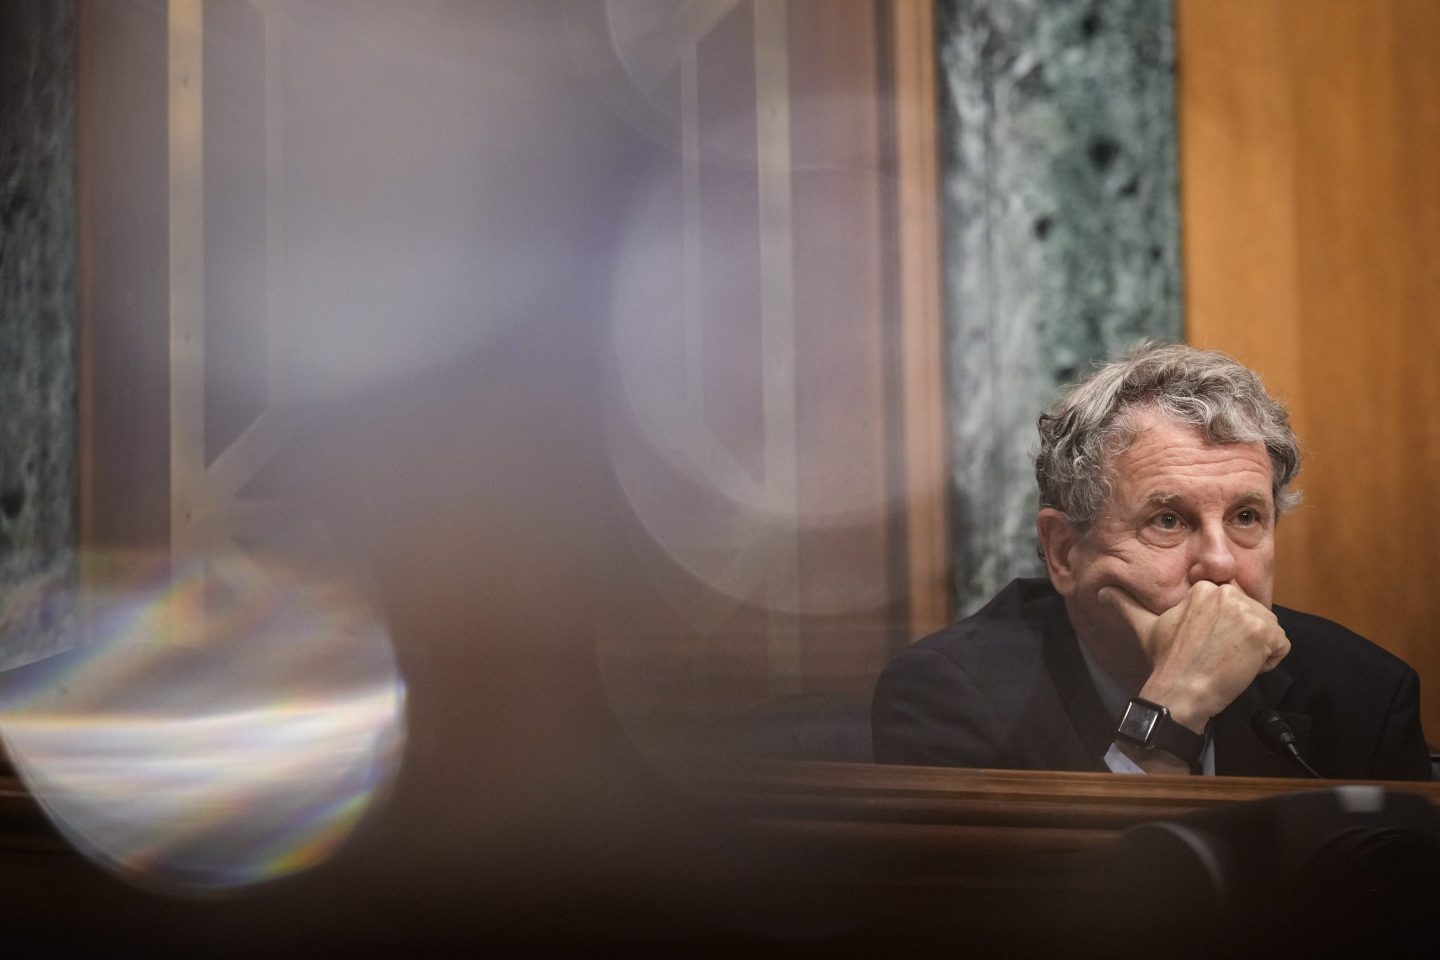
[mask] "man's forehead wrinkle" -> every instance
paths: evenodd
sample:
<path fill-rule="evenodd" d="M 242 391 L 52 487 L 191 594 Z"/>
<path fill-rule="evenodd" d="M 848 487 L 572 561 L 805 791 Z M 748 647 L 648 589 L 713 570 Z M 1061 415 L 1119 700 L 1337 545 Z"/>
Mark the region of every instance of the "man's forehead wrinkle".
<path fill-rule="evenodd" d="M 1116 480 L 1148 486 L 1147 477 L 1153 482 L 1164 477 L 1173 477 L 1181 481 L 1198 479 L 1202 481 L 1211 476 L 1252 472 L 1266 476 L 1268 485 L 1273 469 L 1268 456 L 1259 443 L 1190 445 L 1185 443 L 1169 443 L 1154 435 L 1141 437 L 1114 461 L 1111 472 Z"/>
<path fill-rule="evenodd" d="M 1156 489 L 1147 494 L 1144 499 L 1147 504 L 1162 506 L 1172 505 L 1185 499 L 1182 493 L 1170 490 Z M 1258 488 L 1252 488 L 1237 492 L 1232 498 L 1235 503 L 1262 502 L 1269 500 L 1269 491 Z"/>
<path fill-rule="evenodd" d="M 1184 472 L 1196 467 L 1205 470 L 1232 470 L 1237 468 L 1260 469 L 1262 464 L 1268 471 L 1270 462 L 1259 443 L 1225 444 L 1207 444 L 1201 447 L 1189 447 L 1183 444 L 1149 443 L 1143 442 L 1149 438 L 1142 437 L 1140 442 L 1135 443 L 1116 459 L 1115 472 L 1120 476 L 1155 469 Z"/>

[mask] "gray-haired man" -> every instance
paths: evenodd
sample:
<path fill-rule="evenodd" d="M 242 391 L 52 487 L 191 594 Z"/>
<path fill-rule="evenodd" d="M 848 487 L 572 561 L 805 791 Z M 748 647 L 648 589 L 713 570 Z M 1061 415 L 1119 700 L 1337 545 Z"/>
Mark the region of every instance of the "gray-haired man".
<path fill-rule="evenodd" d="M 880 761 L 1026 769 L 1304 776 L 1303 761 L 1328 778 L 1429 779 L 1428 751 L 1418 718 L 1418 678 L 1406 664 L 1336 623 L 1272 605 L 1275 522 L 1297 498 L 1288 489 L 1300 465 L 1298 447 L 1286 415 L 1252 372 L 1223 355 L 1180 345 L 1146 344 L 1077 385 L 1040 419 L 1038 537 L 1049 580 L 1016 580 L 976 614 L 900 652 L 881 676 L 873 704 L 875 753 Z M 1300 762 L 1281 744 L 1293 732 Z"/>

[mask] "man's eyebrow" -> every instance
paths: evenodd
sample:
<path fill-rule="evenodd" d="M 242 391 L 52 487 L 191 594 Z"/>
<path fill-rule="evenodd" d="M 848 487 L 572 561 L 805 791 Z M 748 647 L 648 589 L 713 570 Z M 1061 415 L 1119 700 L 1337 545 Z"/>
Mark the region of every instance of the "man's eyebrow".
<path fill-rule="evenodd" d="M 1147 507 L 1172 507 L 1183 502 L 1184 499 L 1181 494 L 1172 491 L 1156 490 L 1147 495 L 1144 502 Z M 1232 502 L 1232 506 L 1252 505 L 1269 506 L 1271 502 L 1269 491 L 1255 489 L 1240 493 Z"/>

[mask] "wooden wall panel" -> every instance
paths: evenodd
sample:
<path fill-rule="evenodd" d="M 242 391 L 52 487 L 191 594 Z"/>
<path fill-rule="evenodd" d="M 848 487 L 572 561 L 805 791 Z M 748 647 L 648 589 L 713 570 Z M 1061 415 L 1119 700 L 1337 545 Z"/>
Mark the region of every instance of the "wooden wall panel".
<path fill-rule="evenodd" d="M 101 551 L 163 549 L 169 542 L 169 366 L 167 334 L 169 281 L 167 181 L 168 177 L 166 74 L 167 17 L 158 5 L 85 2 L 80 6 L 77 105 L 80 272 L 78 286 L 81 347 L 79 460 L 81 544 L 90 560 Z"/>
<path fill-rule="evenodd" d="M 322 528 L 390 572 L 389 535 L 403 556 L 433 530 L 427 570 L 467 528 L 454 576 L 481 577 L 468 551 L 496 537 L 465 526 L 526 516 L 539 544 L 562 522 L 536 479 L 502 512 L 490 457 L 469 458 L 482 441 L 516 466 L 542 435 L 556 489 L 567 482 L 639 559 L 631 563 L 609 548 L 566 546 L 564 565 L 637 581 L 599 632 L 603 680 L 625 718 L 701 726 L 794 694 L 840 697 L 863 719 L 875 676 L 898 643 L 945 616 L 944 437 L 934 181 L 934 73 L 931 0 L 727 0 L 620 11 L 584 5 L 560 20 L 544 5 L 501 22 L 498 1 L 448 25 L 350 4 L 175 0 L 127 4 L 88 3 L 82 132 L 86 264 L 86 546 L 141 545 L 204 556 L 212 574 L 243 584 L 242 552 Z M 544 56 L 508 85 L 491 85 L 481 37 L 521 26 Z M 531 426 L 422 414 L 409 392 L 463 409 L 524 410 Z M 594 101 L 571 78 L 573 48 L 588 38 L 603 47 L 583 79 L 614 87 Z M 373 471 L 387 496 L 355 508 L 345 491 Z M 364 455 L 338 423 L 387 423 Z M 583 607 L 571 573 L 519 574 L 512 578 L 563 585 L 573 609 Z M 584 424 L 546 437 L 561 401 L 584 411 Z M 373 410 L 393 404 L 422 425 L 400 431 Z M 391 430 L 433 452 L 404 457 L 389 449 Z M 107 121 L 107 90 L 119 82 L 131 99 Z M 529 390 L 548 376 L 565 382 L 541 405 Z M 454 490 L 465 491 L 445 523 L 432 520 Z M 475 385 L 461 390 L 445 379 L 473 366 Z M 498 380 L 491 354 L 518 353 Z M 420 478 L 404 466 L 440 457 Z M 333 455 L 350 469 L 312 469 Z M 130 217 L 136 196 L 153 216 Z M 395 532 L 372 516 L 393 510 Z"/>
<path fill-rule="evenodd" d="M 1314 0 L 1180 0 L 1178 8 L 1182 190 L 1188 340 L 1227 351 L 1260 371 L 1270 388 L 1287 400 L 1307 455 L 1300 482 L 1306 503 L 1280 524 L 1276 601 L 1338 619 L 1405 658 L 1422 674 L 1425 726 L 1432 740 L 1440 737 L 1440 591 L 1435 588 L 1440 515 L 1423 507 L 1440 494 L 1440 183 L 1434 164 L 1440 153 L 1440 5 L 1422 0 Z"/>
<path fill-rule="evenodd" d="M 899 334 L 900 322 L 885 300 L 886 274 L 894 265 L 882 207 L 888 147 L 880 135 L 888 104 L 881 100 L 881 11 L 870 1 L 792 0 L 788 7 L 794 220 L 796 437 L 798 503 L 832 515 L 806 524 L 797 543 L 802 609 L 846 615 L 811 617 L 801 629 L 802 670 L 809 684 L 822 689 L 847 679 L 853 694 L 865 700 L 898 635 L 903 635 L 899 552 L 889 540 L 889 462 L 901 449 L 892 431 L 895 391 L 887 361 L 887 348 Z M 852 613 L 855 596 L 870 600 Z M 833 514 L 839 510 L 847 514 L 839 524 Z"/>

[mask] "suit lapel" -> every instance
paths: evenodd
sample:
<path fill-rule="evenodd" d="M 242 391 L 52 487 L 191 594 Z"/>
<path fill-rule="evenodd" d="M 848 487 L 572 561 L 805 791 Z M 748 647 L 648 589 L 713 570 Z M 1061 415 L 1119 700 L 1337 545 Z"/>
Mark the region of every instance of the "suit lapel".
<path fill-rule="evenodd" d="M 1044 621 L 1045 639 L 1042 652 L 1047 670 L 1054 683 L 1065 711 L 1075 732 L 1083 745 L 1089 770 L 1105 770 L 1104 757 L 1114 739 L 1118 718 L 1111 717 L 1102 704 L 1078 646 L 1079 642 L 1065 613 L 1063 601 L 1058 597 L 1048 606 Z"/>

